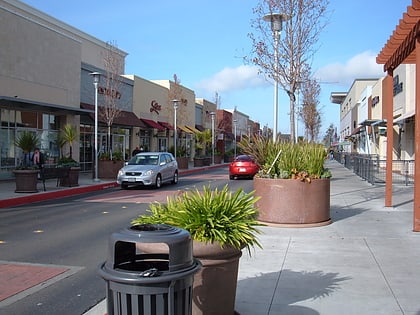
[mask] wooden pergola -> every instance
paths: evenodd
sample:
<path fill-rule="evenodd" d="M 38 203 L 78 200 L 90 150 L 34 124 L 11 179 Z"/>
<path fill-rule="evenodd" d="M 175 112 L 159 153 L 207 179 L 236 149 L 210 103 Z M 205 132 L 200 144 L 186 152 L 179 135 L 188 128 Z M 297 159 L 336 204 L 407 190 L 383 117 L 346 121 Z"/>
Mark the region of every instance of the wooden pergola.
<path fill-rule="evenodd" d="M 400 20 L 394 31 L 376 58 L 377 64 L 384 64 L 384 71 L 387 72 L 383 82 L 382 95 L 382 104 L 385 118 L 387 122 L 386 178 L 385 201 L 385 207 L 392 207 L 392 169 L 393 147 L 394 144 L 393 137 L 393 71 L 401 64 L 416 64 L 415 107 L 415 146 L 414 191 L 413 230 L 420 233 L 420 157 L 420 126 L 420 121 L 416 118 L 420 118 L 420 0 L 412 0 L 412 5 L 407 7 L 407 11 Z"/>

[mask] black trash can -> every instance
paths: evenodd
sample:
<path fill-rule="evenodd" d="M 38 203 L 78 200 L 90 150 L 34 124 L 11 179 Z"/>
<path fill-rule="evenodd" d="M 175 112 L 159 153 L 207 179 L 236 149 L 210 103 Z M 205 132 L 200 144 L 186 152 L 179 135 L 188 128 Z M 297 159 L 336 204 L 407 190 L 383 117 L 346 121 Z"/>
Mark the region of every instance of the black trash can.
<path fill-rule="evenodd" d="M 194 275 L 201 267 L 200 262 L 192 257 L 192 242 L 190 234 L 186 230 L 163 224 L 142 224 L 144 225 L 132 226 L 112 234 L 109 241 L 109 255 L 108 260 L 100 265 L 99 273 L 106 282 L 107 286 L 107 309 L 108 315 L 186 315 L 192 313 L 192 289 Z"/>

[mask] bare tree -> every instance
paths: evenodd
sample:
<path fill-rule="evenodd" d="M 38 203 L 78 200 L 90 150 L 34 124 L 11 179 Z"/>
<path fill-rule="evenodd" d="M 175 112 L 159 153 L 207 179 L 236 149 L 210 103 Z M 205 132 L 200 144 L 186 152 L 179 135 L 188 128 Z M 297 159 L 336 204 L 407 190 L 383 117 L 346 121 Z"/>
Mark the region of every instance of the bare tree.
<path fill-rule="evenodd" d="M 302 107 L 299 114 L 304 124 L 306 132 L 306 138 L 311 141 L 315 141 L 318 137 L 321 125 L 321 115 L 319 109 L 319 98 L 321 90 L 320 85 L 317 80 L 308 78 L 306 78 L 301 85 L 301 91 L 303 98 Z"/>
<path fill-rule="evenodd" d="M 181 124 L 185 125 L 187 122 L 188 114 L 186 108 L 188 104 L 188 102 L 184 95 L 183 90 L 181 85 L 181 81 L 175 73 L 173 76 L 173 83 L 170 88 L 168 92 L 168 101 L 170 102 L 169 106 L 170 112 L 173 112 L 174 110 L 172 102 L 174 100 L 178 100 L 177 117 L 177 121 Z"/>
<path fill-rule="evenodd" d="M 290 125 L 291 141 L 295 142 L 295 93 L 301 80 L 301 72 L 304 64 L 310 64 L 313 56 L 317 49 L 316 45 L 321 32 L 328 22 L 327 9 L 330 0 L 261 0 L 254 10 L 256 17 L 250 24 L 257 32 L 248 34 L 253 44 L 253 49 L 249 57 L 245 57 L 245 61 L 253 63 L 259 67 L 261 72 L 271 79 L 277 81 L 282 88 L 287 92 L 290 102 Z M 274 37 L 272 34 L 271 25 L 263 20 L 264 15 L 278 13 L 284 14 L 289 18 L 283 22 L 284 38 L 280 40 L 276 48 Z M 277 48 L 279 64 L 277 66 L 274 57 Z"/>
<path fill-rule="evenodd" d="M 112 160 L 112 154 L 111 133 L 114 120 L 120 116 L 122 109 L 117 105 L 121 97 L 121 92 L 122 81 L 120 76 L 123 72 L 124 62 L 118 53 L 117 46 L 113 43 L 108 42 L 107 45 L 107 49 L 103 55 L 105 75 L 104 86 L 100 86 L 98 92 L 103 95 L 103 103 L 98 109 L 98 114 L 107 125 L 107 146 L 106 150 Z"/>

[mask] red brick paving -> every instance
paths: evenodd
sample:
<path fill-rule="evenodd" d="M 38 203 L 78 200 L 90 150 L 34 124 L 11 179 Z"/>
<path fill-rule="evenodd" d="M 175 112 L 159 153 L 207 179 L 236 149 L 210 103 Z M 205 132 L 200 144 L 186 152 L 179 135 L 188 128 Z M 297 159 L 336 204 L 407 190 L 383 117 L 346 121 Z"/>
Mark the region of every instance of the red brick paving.
<path fill-rule="evenodd" d="M 69 270 L 68 268 L 62 267 L 57 267 L 41 266 L 29 264 L 0 264 L 0 302 L 12 296 L 46 281 L 59 275 Z"/>

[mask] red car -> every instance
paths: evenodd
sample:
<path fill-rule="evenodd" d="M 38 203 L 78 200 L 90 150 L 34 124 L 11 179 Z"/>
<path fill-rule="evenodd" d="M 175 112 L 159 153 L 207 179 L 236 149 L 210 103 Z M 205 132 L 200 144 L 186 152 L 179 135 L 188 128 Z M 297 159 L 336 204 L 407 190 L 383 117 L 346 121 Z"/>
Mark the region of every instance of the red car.
<path fill-rule="evenodd" d="M 259 167 L 251 156 L 247 155 L 238 155 L 230 165 L 229 168 L 229 177 L 231 180 L 237 178 L 242 177 L 253 178 L 255 174 L 259 171 Z"/>

